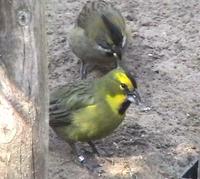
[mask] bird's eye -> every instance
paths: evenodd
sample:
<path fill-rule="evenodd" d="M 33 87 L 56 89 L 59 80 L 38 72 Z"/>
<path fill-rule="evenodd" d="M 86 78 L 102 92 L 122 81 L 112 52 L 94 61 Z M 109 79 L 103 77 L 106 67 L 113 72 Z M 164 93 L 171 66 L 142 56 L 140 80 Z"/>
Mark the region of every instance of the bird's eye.
<path fill-rule="evenodd" d="M 120 88 L 124 90 L 125 89 L 127 89 L 127 85 L 123 83 L 121 83 L 120 86 Z"/>

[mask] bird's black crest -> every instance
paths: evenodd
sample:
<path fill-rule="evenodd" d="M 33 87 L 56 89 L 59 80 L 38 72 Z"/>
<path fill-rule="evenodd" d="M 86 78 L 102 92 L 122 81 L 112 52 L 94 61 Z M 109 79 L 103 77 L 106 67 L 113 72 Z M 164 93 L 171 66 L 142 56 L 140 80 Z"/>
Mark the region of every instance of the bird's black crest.
<path fill-rule="evenodd" d="M 137 83 L 135 79 L 131 73 L 127 72 L 127 75 L 131 81 L 135 89 L 136 88 L 137 90 Z"/>
<path fill-rule="evenodd" d="M 116 46 L 122 46 L 123 36 L 120 29 L 114 24 L 104 15 L 101 16 L 103 21 L 110 33 L 112 40 Z"/>

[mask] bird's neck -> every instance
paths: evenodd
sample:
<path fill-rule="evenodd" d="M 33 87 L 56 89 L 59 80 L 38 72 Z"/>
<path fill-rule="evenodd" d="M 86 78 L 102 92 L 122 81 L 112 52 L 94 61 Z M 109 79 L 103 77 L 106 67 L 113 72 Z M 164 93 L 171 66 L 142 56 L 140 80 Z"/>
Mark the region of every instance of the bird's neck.
<path fill-rule="evenodd" d="M 127 99 L 127 97 L 123 94 L 117 94 L 119 93 L 114 94 L 109 93 L 110 90 L 108 90 L 104 88 L 102 88 L 108 84 L 104 82 L 106 81 L 104 80 L 99 80 L 97 84 L 96 82 L 96 88 L 99 92 L 98 98 L 99 97 L 105 100 L 106 104 L 110 107 L 113 112 L 118 115 L 124 115 L 126 111 L 130 105 L 130 103 Z"/>
<path fill-rule="evenodd" d="M 125 114 L 126 110 L 127 110 L 131 103 L 129 100 L 125 100 L 122 104 L 120 108 L 119 109 L 119 114 L 121 114 L 121 115 Z"/>

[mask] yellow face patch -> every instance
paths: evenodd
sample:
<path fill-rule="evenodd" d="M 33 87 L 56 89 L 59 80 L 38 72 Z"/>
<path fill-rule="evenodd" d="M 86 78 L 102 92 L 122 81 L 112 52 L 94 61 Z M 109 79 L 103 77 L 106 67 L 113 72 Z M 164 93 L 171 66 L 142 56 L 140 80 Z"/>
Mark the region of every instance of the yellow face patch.
<path fill-rule="evenodd" d="M 118 112 L 119 108 L 124 101 L 126 97 L 127 96 L 120 94 L 122 95 L 109 96 L 111 95 L 106 95 L 106 100 L 111 108 L 113 112 L 118 114 Z"/>
<path fill-rule="evenodd" d="M 117 72 L 119 73 L 115 73 L 115 78 L 122 83 L 126 84 L 128 86 L 129 90 L 133 90 L 134 86 L 133 88 L 133 85 L 131 81 L 126 74 L 122 72 Z"/>

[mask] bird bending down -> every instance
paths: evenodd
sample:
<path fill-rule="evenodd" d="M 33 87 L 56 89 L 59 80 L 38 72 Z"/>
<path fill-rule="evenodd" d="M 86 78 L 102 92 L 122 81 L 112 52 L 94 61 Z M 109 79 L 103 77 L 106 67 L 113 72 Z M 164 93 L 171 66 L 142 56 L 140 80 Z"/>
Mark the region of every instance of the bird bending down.
<path fill-rule="evenodd" d="M 86 78 L 89 67 L 93 68 L 95 66 L 101 66 L 105 67 L 106 65 L 113 64 L 117 67 L 121 62 L 123 53 L 127 43 L 127 35 L 125 21 L 123 17 L 119 11 L 110 3 L 103 0 L 97 0 L 93 1 L 88 1 L 82 9 L 76 21 L 75 26 L 70 33 L 69 43 L 72 50 L 81 60 L 81 66 L 80 71 L 82 79 Z"/>
<path fill-rule="evenodd" d="M 91 141 L 103 138 L 107 136 L 113 132 L 119 125 L 124 119 L 126 111 L 131 103 L 139 104 L 140 100 L 139 95 L 137 91 L 137 85 L 135 81 L 132 76 L 131 76 L 121 68 L 118 68 L 111 71 L 99 79 L 93 81 L 83 80 L 66 85 L 57 89 L 52 93 L 50 95 L 50 107 L 49 111 L 50 115 L 50 125 L 56 133 L 69 143 L 75 152 L 81 162 L 88 163 L 75 143 L 79 141 L 83 142 L 87 142 L 92 148 L 94 152 L 98 152 L 94 145 Z"/>

